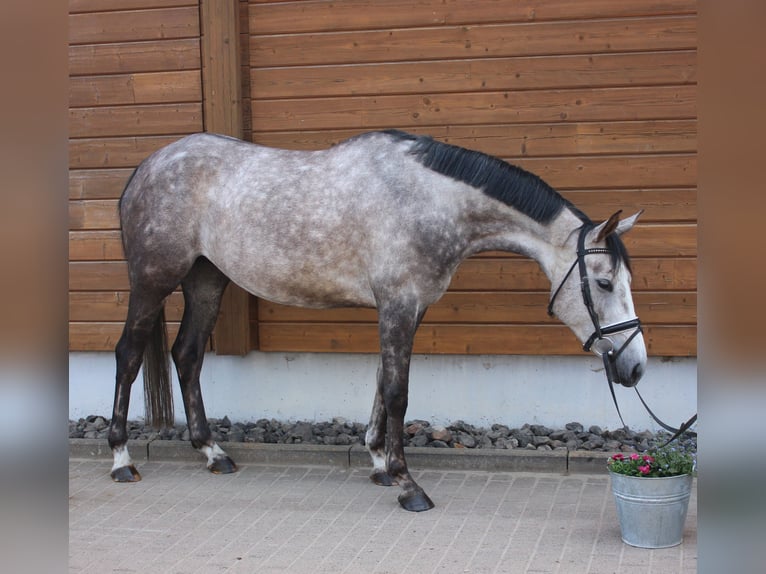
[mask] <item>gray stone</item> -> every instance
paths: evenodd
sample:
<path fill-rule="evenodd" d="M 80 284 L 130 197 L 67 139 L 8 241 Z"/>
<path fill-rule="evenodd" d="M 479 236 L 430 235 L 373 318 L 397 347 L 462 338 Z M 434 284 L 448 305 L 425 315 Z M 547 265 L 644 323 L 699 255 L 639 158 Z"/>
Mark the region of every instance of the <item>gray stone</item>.
<path fill-rule="evenodd" d="M 410 445 L 417 447 L 423 447 L 427 445 L 429 441 L 427 436 L 425 432 L 421 432 L 410 439 Z"/>
<path fill-rule="evenodd" d="M 346 433 L 341 433 L 336 436 L 334 440 L 336 445 L 345 446 L 352 444 L 351 436 Z"/>
<path fill-rule="evenodd" d="M 579 433 L 583 432 L 584 428 L 582 424 L 578 422 L 571 422 L 564 425 L 567 430 L 575 431 L 573 432 Z"/>
<path fill-rule="evenodd" d="M 228 434 L 226 439 L 230 442 L 244 442 L 245 434 L 244 430 L 240 429 L 232 429 Z"/>
<path fill-rule="evenodd" d="M 457 438 L 457 442 L 466 447 L 467 448 L 475 448 L 476 444 L 475 438 L 471 435 L 465 432 L 459 432 Z"/>
<path fill-rule="evenodd" d="M 452 434 L 447 428 L 439 426 L 440 427 L 433 427 L 430 432 L 430 438 L 434 441 L 439 441 L 447 443 L 453 440 Z"/>
<path fill-rule="evenodd" d="M 538 447 L 546 445 L 550 445 L 551 441 L 551 439 L 547 436 L 536 436 L 532 437 L 532 444 L 536 447 Z"/>
<path fill-rule="evenodd" d="M 486 434 L 481 436 L 480 437 L 477 443 L 477 448 L 489 449 L 493 448 L 493 443 L 491 439 Z"/>
<path fill-rule="evenodd" d="M 602 448 L 604 446 L 605 442 L 603 438 L 597 435 L 593 434 L 594 435 L 590 435 L 589 439 L 582 444 L 582 448 L 589 450 L 594 450 Z"/>
<path fill-rule="evenodd" d="M 535 425 L 530 425 L 530 429 L 534 435 L 540 437 L 544 436 L 546 437 L 551 434 L 554 430 L 542 425 Z"/>
<path fill-rule="evenodd" d="M 572 431 L 559 430 L 557 430 L 550 433 L 549 437 L 554 441 L 559 441 L 566 440 L 565 437 L 566 433 Z"/>

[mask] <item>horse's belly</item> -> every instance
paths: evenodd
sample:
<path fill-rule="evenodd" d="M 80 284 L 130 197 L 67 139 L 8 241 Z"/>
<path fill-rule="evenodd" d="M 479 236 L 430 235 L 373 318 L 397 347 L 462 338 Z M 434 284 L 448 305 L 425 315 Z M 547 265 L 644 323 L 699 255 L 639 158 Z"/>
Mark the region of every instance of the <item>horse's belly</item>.
<path fill-rule="evenodd" d="M 357 273 L 343 272 L 337 269 L 333 272 L 315 273 L 299 268 L 288 270 L 272 265 L 266 265 L 252 274 L 230 273 L 230 278 L 241 287 L 256 296 L 279 304 L 303 307 L 320 308 L 343 307 L 375 307 L 375 299 L 368 283 Z"/>

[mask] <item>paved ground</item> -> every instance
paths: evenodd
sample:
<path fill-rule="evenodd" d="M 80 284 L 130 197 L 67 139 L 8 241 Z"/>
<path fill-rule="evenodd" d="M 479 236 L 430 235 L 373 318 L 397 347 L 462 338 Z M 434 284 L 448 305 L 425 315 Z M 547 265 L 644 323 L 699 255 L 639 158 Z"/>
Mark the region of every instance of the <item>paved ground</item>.
<path fill-rule="evenodd" d="M 102 459 L 70 458 L 70 573 L 106 573 L 321 573 L 578 573 L 683 574 L 697 572 L 697 508 L 696 483 L 690 504 L 683 544 L 674 548 L 658 550 L 637 549 L 622 543 L 607 475 L 449 470 L 417 470 L 414 475 L 438 506 L 430 512 L 415 514 L 401 510 L 396 500 L 398 489 L 377 487 L 367 479 L 368 469 L 294 464 L 269 465 L 241 464 L 239 473 L 223 476 L 210 475 L 201 462 L 139 462 L 144 481 L 133 485 L 115 484 L 109 478 L 110 461 Z"/>

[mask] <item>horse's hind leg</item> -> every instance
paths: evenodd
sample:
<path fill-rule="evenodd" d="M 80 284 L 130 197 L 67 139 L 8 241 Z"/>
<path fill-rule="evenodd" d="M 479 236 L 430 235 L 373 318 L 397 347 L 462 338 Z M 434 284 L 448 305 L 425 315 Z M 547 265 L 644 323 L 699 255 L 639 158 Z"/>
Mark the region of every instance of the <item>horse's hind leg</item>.
<path fill-rule="evenodd" d="M 164 336 L 164 323 L 162 311 L 165 297 L 170 291 L 161 291 L 136 289 L 131 292 L 127 319 L 120 339 L 115 349 L 116 363 L 116 383 L 113 413 L 108 436 L 108 442 L 113 453 L 114 461 L 110 476 L 117 482 L 135 482 L 142 478 L 131 461 L 126 444 L 128 439 L 126 426 L 131 388 L 142 362 L 144 351 L 152 334 L 159 337 Z"/>
<path fill-rule="evenodd" d="M 229 281 L 227 277 L 205 258 L 199 258 L 182 282 L 185 304 L 184 314 L 178 336 L 172 348 L 172 355 L 177 369 L 192 445 L 207 457 L 207 466 L 213 473 L 230 473 L 236 471 L 236 465 L 213 440 L 206 416 L 200 386 L 199 380 L 206 344 L 215 324 L 219 310 L 222 295 Z"/>

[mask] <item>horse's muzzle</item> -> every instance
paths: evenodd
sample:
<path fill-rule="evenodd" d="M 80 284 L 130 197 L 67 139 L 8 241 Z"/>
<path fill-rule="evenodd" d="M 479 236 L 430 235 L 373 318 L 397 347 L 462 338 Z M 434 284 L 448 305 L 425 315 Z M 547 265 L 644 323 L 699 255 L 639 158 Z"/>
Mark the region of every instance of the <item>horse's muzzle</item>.
<path fill-rule="evenodd" d="M 644 373 L 644 365 L 641 363 L 626 364 L 626 356 L 621 356 L 622 352 L 629 343 L 632 337 L 622 345 L 619 349 L 615 350 L 614 342 L 608 337 L 597 338 L 590 346 L 590 350 L 601 357 L 604 365 L 606 377 L 610 383 L 618 383 L 627 388 L 636 386 Z M 622 359 L 621 363 L 618 359 Z"/>

